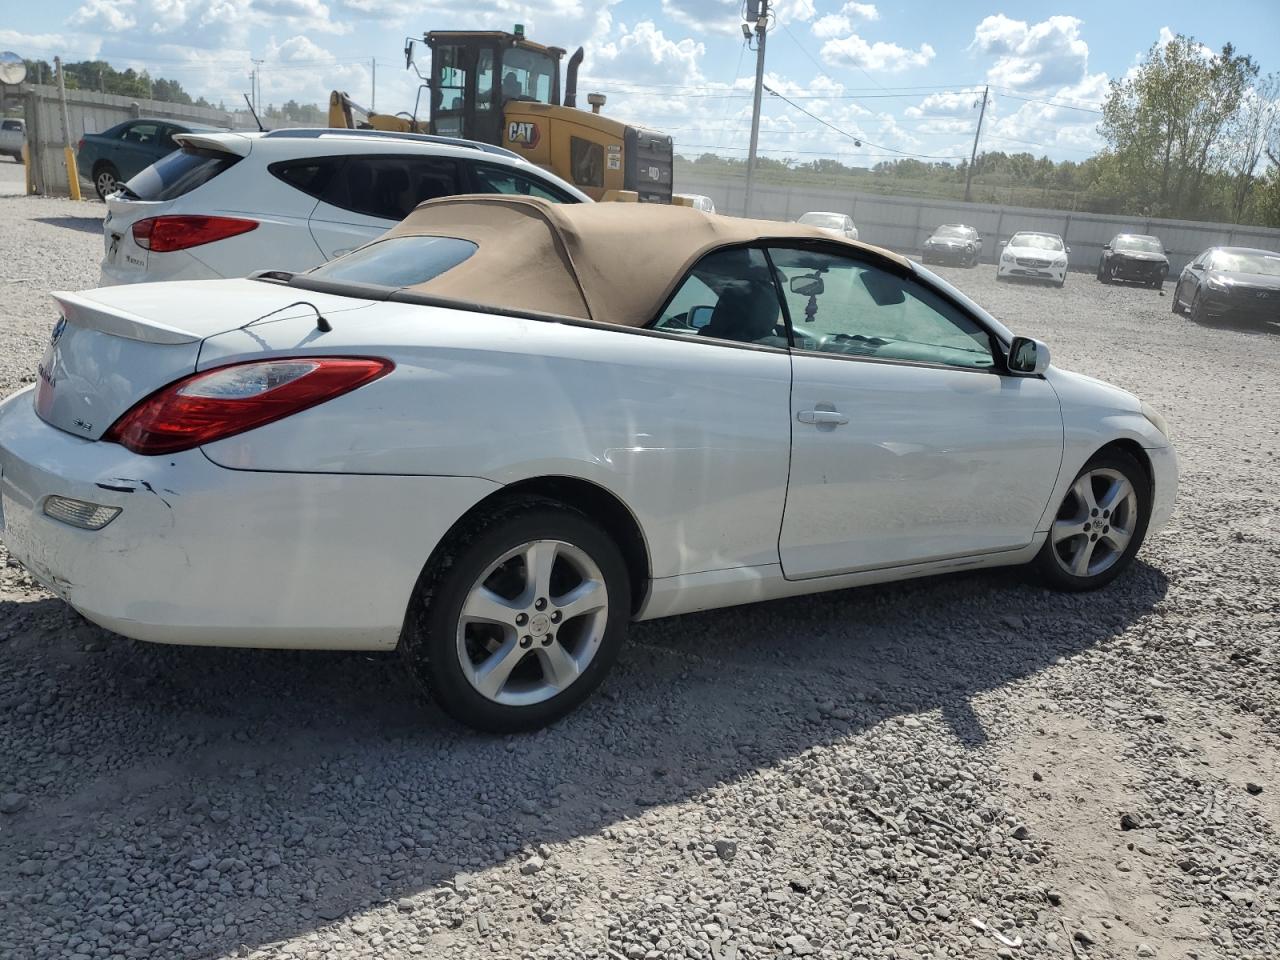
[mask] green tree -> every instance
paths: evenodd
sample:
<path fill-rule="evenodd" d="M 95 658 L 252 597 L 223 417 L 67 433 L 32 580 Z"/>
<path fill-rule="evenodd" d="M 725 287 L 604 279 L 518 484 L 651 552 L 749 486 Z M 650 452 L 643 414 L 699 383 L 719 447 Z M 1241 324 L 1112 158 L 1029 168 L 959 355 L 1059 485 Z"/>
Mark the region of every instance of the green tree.
<path fill-rule="evenodd" d="M 1131 77 L 1111 83 L 1099 129 L 1120 164 L 1112 171 L 1123 191 L 1160 215 L 1187 217 L 1200 213 L 1204 182 L 1222 167 L 1223 158 L 1218 145 L 1221 135 L 1236 114 L 1259 69 L 1250 56 L 1238 54 L 1229 43 L 1217 54 L 1210 54 L 1193 38 L 1180 34 L 1164 44 L 1154 44 Z"/>

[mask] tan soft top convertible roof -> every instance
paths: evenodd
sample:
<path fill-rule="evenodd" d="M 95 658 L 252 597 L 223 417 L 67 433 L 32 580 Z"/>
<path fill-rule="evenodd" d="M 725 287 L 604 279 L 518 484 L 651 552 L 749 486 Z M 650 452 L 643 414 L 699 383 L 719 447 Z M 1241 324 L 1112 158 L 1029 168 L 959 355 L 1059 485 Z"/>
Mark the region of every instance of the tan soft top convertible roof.
<path fill-rule="evenodd" d="M 447 236 L 473 241 L 480 248 L 470 258 L 431 280 L 407 289 L 412 292 L 504 309 L 539 312 L 637 327 L 649 322 L 698 258 L 716 248 L 768 239 L 812 239 L 872 251 L 906 265 L 907 261 L 897 255 L 859 243 L 840 240 L 819 229 L 798 224 L 735 218 L 709 214 L 684 206 L 619 203 L 557 204 L 528 196 L 466 195 L 423 202 L 386 236 Z"/>

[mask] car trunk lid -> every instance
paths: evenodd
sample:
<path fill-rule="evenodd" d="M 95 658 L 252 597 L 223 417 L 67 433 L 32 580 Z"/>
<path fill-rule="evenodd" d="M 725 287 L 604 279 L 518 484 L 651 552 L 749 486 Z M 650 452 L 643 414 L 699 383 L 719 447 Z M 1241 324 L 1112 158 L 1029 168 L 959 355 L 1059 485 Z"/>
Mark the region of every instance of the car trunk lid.
<path fill-rule="evenodd" d="M 131 406 L 161 387 L 196 370 L 203 340 L 259 320 L 265 323 L 315 315 L 317 309 L 328 315 L 366 307 L 371 301 L 300 290 L 266 282 L 244 279 L 134 285 L 71 293 L 54 293 L 62 312 L 38 370 L 39 381 L 35 401 L 37 414 L 45 421 L 76 436 L 97 440 Z"/>

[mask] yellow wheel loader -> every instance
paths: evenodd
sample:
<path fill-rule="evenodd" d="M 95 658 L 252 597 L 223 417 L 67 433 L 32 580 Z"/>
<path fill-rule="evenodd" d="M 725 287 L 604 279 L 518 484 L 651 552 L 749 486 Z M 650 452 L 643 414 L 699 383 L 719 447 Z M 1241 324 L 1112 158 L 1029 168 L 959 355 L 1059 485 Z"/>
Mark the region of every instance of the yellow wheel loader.
<path fill-rule="evenodd" d="M 577 74 L 584 55 L 581 47 L 569 58 L 562 96 L 560 66 L 566 50 L 526 40 L 521 24 L 512 33 L 496 31 L 432 31 L 422 38 L 431 53 L 430 73 L 419 90 L 419 102 L 425 90 L 429 101 L 428 133 L 461 137 L 505 147 L 565 179 L 596 200 L 611 199 L 672 203 L 672 137 L 600 114 L 606 98 L 600 94 L 588 95 L 591 111 L 577 109 Z M 418 41 L 410 37 L 405 44 L 406 66 L 414 66 L 414 46 Z M 418 130 L 417 105 L 413 116 L 406 121 L 406 131 Z M 385 116 L 370 120 L 375 127 Z"/>

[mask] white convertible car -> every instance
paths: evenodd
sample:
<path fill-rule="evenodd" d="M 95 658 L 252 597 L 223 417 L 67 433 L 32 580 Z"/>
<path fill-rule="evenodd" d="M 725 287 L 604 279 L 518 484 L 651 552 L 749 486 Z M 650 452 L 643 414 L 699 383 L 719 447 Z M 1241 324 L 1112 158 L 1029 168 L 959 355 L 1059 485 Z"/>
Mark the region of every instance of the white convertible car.
<path fill-rule="evenodd" d="M 1165 423 L 1155 411 L 1121 389 L 1050 366 L 1045 344 L 1015 336 L 962 293 L 908 260 L 804 226 L 715 217 L 687 207 L 615 204 L 556 206 L 528 197 L 461 197 L 425 203 L 385 237 L 305 274 L 131 286 L 56 295 L 61 311 L 35 384 L 0 405 L 0 535 L 30 572 L 89 619 L 128 637 L 173 643 L 403 651 L 411 668 L 452 716 L 485 730 L 523 730 L 553 721 L 589 695 L 617 657 L 629 621 L 963 569 L 1033 563 L 1051 586 L 1074 590 L 1101 587 L 1128 567 L 1144 538 L 1169 517 L 1178 474 Z"/>

